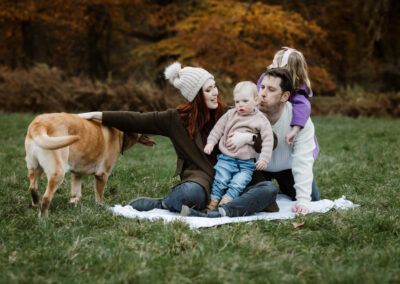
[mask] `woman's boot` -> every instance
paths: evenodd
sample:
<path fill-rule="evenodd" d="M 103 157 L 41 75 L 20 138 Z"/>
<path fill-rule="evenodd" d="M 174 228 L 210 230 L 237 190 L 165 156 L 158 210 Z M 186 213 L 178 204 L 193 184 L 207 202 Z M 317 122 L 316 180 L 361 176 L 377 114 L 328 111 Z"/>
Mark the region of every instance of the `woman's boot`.
<path fill-rule="evenodd" d="M 182 205 L 182 208 L 180 214 L 182 216 L 202 217 L 211 218 L 217 218 L 222 217 L 221 213 L 217 210 L 213 211 L 209 211 L 203 212 L 193 209 L 192 209 L 185 205 Z"/>

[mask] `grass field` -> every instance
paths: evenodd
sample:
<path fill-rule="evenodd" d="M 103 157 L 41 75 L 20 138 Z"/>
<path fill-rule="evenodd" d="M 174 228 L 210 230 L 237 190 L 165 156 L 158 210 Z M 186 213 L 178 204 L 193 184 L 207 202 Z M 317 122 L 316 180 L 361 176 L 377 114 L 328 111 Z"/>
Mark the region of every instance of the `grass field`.
<path fill-rule="evenodd" d="M 113 216 L 104 206 L 96 205 L 94 200 L 93 177 L 84 178 L 82 201 L 76 208 L 68 204 L 70 187 L 68 174 L 55 195 L 50 207 L 49 218 L 38 220 L 38 209 L 32 208 L 25 162 L 24 139 L 27 127 L 34 116 L 29 114 L 0 114 L 0 175 L 1 183 L 0 208 L 0 283 L 36 283 L 133 282 L 144 283 L 161 282 L 204 283 L 227 282 L 273 283 L 284 282 L 309 283 L 400 283 L 400 119 L 313 118 L 322 151 L 313 169 L 323 198 L 336 199 L 343 195 L 362 206 L 346 211 L 331 211 L 325 214 L 312 214 L 292 220 L 232 224 L 192 231 L 186 224 L 142 221 Z M 144 195 L 156 197 L 165 195 L 177 180 L 171 178 L 175 164 L 174 150 L 168 140 L 157 136 L 157 146 L 148 149 L 139 144 L 120 157 L 108 182 L 105 194 L 105 205 L 123 204 L 136 196 Z M 42 178 L 39 191 L 43 196 L 46 178 Z M 304 221 L 304 226 L 295 229 L 291 223 Z"/>

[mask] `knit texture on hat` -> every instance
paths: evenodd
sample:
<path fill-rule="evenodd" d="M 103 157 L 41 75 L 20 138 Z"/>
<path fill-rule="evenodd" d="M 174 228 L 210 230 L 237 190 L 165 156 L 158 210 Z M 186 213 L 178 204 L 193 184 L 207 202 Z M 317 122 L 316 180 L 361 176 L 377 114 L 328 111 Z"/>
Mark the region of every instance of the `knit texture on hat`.
<path fill-rule="evenodd" d="M 212 75 L 206 70 L 201 68 L 189 67 L 182 68 L 180 62 L 175 62 L 167 67 L 164 72 L 165 78 L 169 80 L 175 87 L 179 89 L 182 95 L 190 102 L 192 102 L 204 84 L 209 78 L 214 79 L 213 75 Z"/>

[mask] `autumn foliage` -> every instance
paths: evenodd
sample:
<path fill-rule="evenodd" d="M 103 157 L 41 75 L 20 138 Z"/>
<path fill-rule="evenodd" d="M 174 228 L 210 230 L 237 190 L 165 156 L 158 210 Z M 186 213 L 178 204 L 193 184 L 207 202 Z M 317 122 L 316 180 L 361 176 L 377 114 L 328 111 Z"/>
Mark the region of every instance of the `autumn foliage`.
<path fill-rule="evenodd" d="M 162 75 L 166 65 L 176 60 L 185 65 L 202 66 L 215 75 L 223 97 L 229 104 L 233 85 L 242 79 L 255 81 L 271 62 L 274 54 L 283 46 L 293 47 L 303 52 L 307 60 L 313 90 L 316 95 L 332 95 L 344 86 L 358 84 L 367 90 L 380 91 L 399 90 L 400 75 L 396 61 L 391 60 L 398 57 L 400 41 L 397 37 L 400 5 L 396 1 L 384 0 L 349 1 L 327 0 L 323 4 L 312 0 L 292 1 L 179 0 L 175 1 L 137 0 L 82 0 L 78 1 L 4 0 L 0 2 L 0 61 L 3 77 L 11 78 L 16 74 L 31 72 L 30 78 L 44 72 L 55 80 L 61 76 L 63 82 L 77 83 L 79 89 L 84 85 L 103 86 L 106 94 L 118 87 L 128 84 L 132 87 L 132 96 L 139 95 L 145 86 L 150 93 L 172 93 Z M 68 100 L 63 103 L 47 85 L 53 85 L 47 79 L 40 84 L 41 91 L 26 88 L 17 92 L 38 93 L 37 101 L 42 101 L 40 93 L 56 105 L 61 104 L 60 108 L 68 107 Z M 87 103 L 75 107 L 88 109 L 101 106 L 88 103 L 99 97 L 83 98 L 83 94 L 80 98 Z M 3 110 L 17 110 L 18 101 L 10 109 L 9 102 L 0 101 Z M 109 105 L 118 108 L 126 108 L 126 105 L 114 104 Z M 3 94 L 7 92 L 4 83 L 0 82 Z M 64 90 L 74 92 L 72 87 Z M 176 97 L 165 101 L 175 101 Z M 81 78 L 78 84 L 76 78 Z"/>
<path fill-rule="evenodd" d="M 60 112 L 64 111 L 75 112 L 86 110 L 123 110 L 140 111 L 163 110 L 169 107 L 173 107 L 179 103 L 179 98 L 176 94 L 157 91 L 156 87 L 148 83 L 138 82 L 132 79 L 120 84 L 107 84 L 98 80 L 93 81 L 83 75 L 79 76 L 67 77 L 64 72 L 54 67 L 49 69 L 46 65 L 38 65 L 28 70 L 20 69 L 13 71 L 4 67 L 0 68 L 0 94 L 1 110 L 5 110 L 13 112 Z"/>

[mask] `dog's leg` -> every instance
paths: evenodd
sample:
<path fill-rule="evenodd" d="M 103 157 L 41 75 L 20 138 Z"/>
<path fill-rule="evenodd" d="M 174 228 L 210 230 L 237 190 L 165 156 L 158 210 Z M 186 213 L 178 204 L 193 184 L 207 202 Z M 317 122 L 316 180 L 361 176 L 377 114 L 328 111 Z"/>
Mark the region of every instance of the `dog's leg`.
<path fill-rule="evenodd" d="M 82 183 L 81 176 L 73 173 L 71 173 L 71 198 L 69 202 L 71 204 L 77 205 L 81 198 L 81 193 Z"/>
<path fill-rule="evenodd" d="M 31 169 L 27 170 L 29 171 L 29 177 L 30 181 L 29 190 L 31 194 L 32 200 L 32 206 L 37 207 L 39 206 L 40 198 L 38 192 L 38 184 L 40 177 L 41 173 L 43 172 L 41 168 L 39 167 L 40 168 Z"/>
<path fill-rule="evenodd" d="M 108 174 L 104 173 L 103 173 L 99 175 L 95 175 L 95 195 L 96 201 L 97 203 L 101 203 L 103 198 L 104 189 L 107 182 L 108 176 Z"/>
<path fill-rule="evenodd" d="M 43 197 L 41 207 L 41 215 L 39 216 L 43 217 L 47 215 L 49 206 L 54 194 L 58 187 L 62 182 L 64 177 L 64 171 L 63 169 L 56 172 L 47 175 L 48 177 L 48 182 L 47 186 L 46 191 Z"/>

